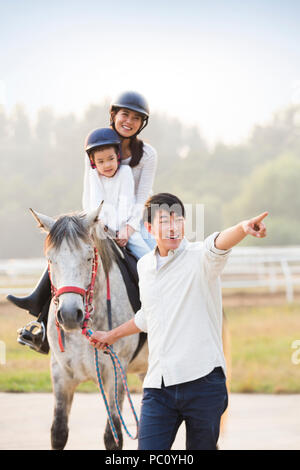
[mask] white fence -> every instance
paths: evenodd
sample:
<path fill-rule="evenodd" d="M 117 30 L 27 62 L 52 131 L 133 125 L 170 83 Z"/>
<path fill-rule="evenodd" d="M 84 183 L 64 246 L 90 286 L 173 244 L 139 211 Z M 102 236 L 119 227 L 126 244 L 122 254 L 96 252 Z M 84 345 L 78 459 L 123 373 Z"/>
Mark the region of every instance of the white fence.
<path fill-rule="evenodd" d="M 265 287 L 269 288 L 270 292 L 275 292 L 278 287 L 284 287 L 286 294 L 286 298 L 288 302 L 292 302 L 294 297 L 294 286 L 300 285 L 300 245 L 293 247 L 263 247 L 259 248 L 253 247 L 235 247 L 222 274 L 222 285 L 224 289 L 229 288 L 246 288 Z"/>
<path fill-rule="evenodd" d="M 234 248 L 222 275 L 222 285 L 223 289 L 232 288 L 246 288 L 266 287 L 273 293 L 280 287 L 285 289 L 287 302 L 292 302 L 294 297 L 294 287 L 300 284 L 300 246 L 292 247 L 264 247 L 260 248 L 252 247 L 236 247 Z M 44 258 L 36 259 L 18 259 L 0 260 L 0 294 L 5 295 L 9 293 L 19 295 L 25 295 L 29 293 L 46 266 L 46 262 Z"/>

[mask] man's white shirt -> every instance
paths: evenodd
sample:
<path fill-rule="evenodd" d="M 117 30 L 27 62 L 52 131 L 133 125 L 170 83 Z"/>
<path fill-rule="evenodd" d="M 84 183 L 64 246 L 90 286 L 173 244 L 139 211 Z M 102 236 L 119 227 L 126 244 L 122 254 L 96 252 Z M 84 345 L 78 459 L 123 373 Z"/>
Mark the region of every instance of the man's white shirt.
<path fill-rule="evenodd" d="M 216 367 L 221 366 L 226 376 L 226 368 L 222 340 L 222 299 L 220 275 L 225 265 L 231 250 L 220 250 L 215 247 L 215 240 L 220 232 L 216 232 L 201 242 L 189 242 L 184 238 L 177 249 L 169 251 L 167 257 L 163 257 L 160 264 L 156 248 L 141 258 L 137 265 L 139 277 L 141 308 L 135 315 L 134 320 L 137 327 L 141 330 L 148 333 L 148 346 L 149 350 L 148 369 L 143 385 L 144 388 L 161 388 L 162 376 L 165 386 L 169 386 L 195 380 L 208 374 Z"/>

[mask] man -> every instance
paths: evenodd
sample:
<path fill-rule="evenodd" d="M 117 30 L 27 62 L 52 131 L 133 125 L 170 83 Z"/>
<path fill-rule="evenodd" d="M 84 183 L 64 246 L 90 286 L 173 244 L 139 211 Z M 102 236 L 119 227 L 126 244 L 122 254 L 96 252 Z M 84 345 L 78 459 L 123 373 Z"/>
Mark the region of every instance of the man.
<path fill-rule="evenodd" d="M 184 237 L 185 213 L 183 203 L 175 196 L 168 193 L 160 193 L 149 198 L 145 205 L 144 216 L 144 223 L 148 231 L 155 237 L 157 245 L 155 249 L 141 258 L 138 263 L 138 269 L 141 300 L 141 308 L 133 319 L 108 332 L 95 332 L 90 340 L 93 345 L 102 350 L 122 337 L 144 331 L 148 333 L 148 344 L 149 348 L 148 369 L 143 385 L 143 395 L 139 431 L 139 450 L 167 450 L 171 448 L 178 429 L 184 419 L 186 425 L 186 450 L 216 449 L 219 434 L 220 420 L 228 401 L 225 379 L 226 370 L 222 344 L 222 305 L 220 276 L 232 247 L 236 245 L 248 235 L 262 238 L 266 236 L 266 227 L 262 221 L 268 213 L 266 212 L 250 220 L 245 220 L 230 228 L 210 235 L 204 241 L 191 243 Z"/>

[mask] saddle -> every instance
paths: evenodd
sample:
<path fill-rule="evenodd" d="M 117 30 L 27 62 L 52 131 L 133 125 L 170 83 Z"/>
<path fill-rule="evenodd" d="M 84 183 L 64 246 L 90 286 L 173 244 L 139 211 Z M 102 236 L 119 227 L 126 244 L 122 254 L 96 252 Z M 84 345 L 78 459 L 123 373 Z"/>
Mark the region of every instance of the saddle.
<path fill-rule="evenodd" d="M 126 247 L 122 248 L 116 245 L 116 243 L 112 240 L 110 240 L 116 259 L 119 268 L 122 275 L 127 292 L 127 294 L 133 310 L 136 313 L 141 307 L 139 288 L 139 280 L 137 270 L 137 262 L 138 260 L 132 252 Z M 144 331 L 139 334 L 139 342 L 137 348 L 132 357 L 130 362 L 135 358 L 143 346 L 147 338 L 147 334 Z"/>

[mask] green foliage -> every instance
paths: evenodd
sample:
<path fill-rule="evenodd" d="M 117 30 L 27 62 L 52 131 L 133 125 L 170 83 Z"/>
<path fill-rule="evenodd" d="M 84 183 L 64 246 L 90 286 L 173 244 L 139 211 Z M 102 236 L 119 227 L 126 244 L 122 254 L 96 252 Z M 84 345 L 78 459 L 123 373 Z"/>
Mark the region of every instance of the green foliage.
<path fill-rule="evenodd" d="M 263 240 L 245 239 L 244 244 L 286 245 L 299 243 L 299 226 L 298 217 L 300 206 L 300 141 L 299 118 L 300 107 L 292 106 L 275 114 L 271 122 L 264 126 L 256 126 L 248 140 L 239 145 L 231 146 L 220 143 L 213 149 L 209 150 L 204 139 L 196 128 L 184 126 L 178 119 L 156 114 L 152 115 L 148 127 L 142 132 L 142 138 L 157 149 L 159 160 L 153 191 L 174 192 L 186 203 L 205 204 L 205 235 L 215 230 L 220 230 L 268 209 L 268 237 Z M 38 232 L 29 211 L 29 207 L 53 216 L 81 209 L 84 161 L 84 141 L 88 132 L 96 127 L 109 125 L 108 103 L 89 106 L 84 116 L 80 119 L 71 114 L 57 117 L 50 108 L 41 109 L 33 127 L 23 107 L 19 105 L 9 117 L 0 106 L 0 187 L 1 207 L 0 258 L 41 256 L 43 238 Z"/>
<path fill-rule="evenodd" d="M 264 211 L 269 210 L 269 216 L 266 220 L 268 227 L 268 238 L 262 240 L 264 244 L 271 244 L 275 245 L 300 243 L 300 222 L 297 216 L 300 211 L 300 192 L 299 188 L 300 174 L 300 159 L 291 154 L 284 154 L 255 168 L 249 177 L 244 182 L 241 192 L 236 196 L 234 200 L 224 206 L 224 217 L 226 225 L 230 225 Z M 254 241 L 248 238 L 244 243 L 247 244 Z"/>
<path fill-rule="evenodd" d="M 294 364 L 292 359 L 293 350 L 292 345 L 297 336 L 299 317 L 299 304 L 285 304 L 268 307 L 240 307 L 226 307 L 227 323 L 230 333 L 231 348 L 232 378 L 229 389 L 233 392 L 248 393 L 299 393 L 299 365 Z"/>

